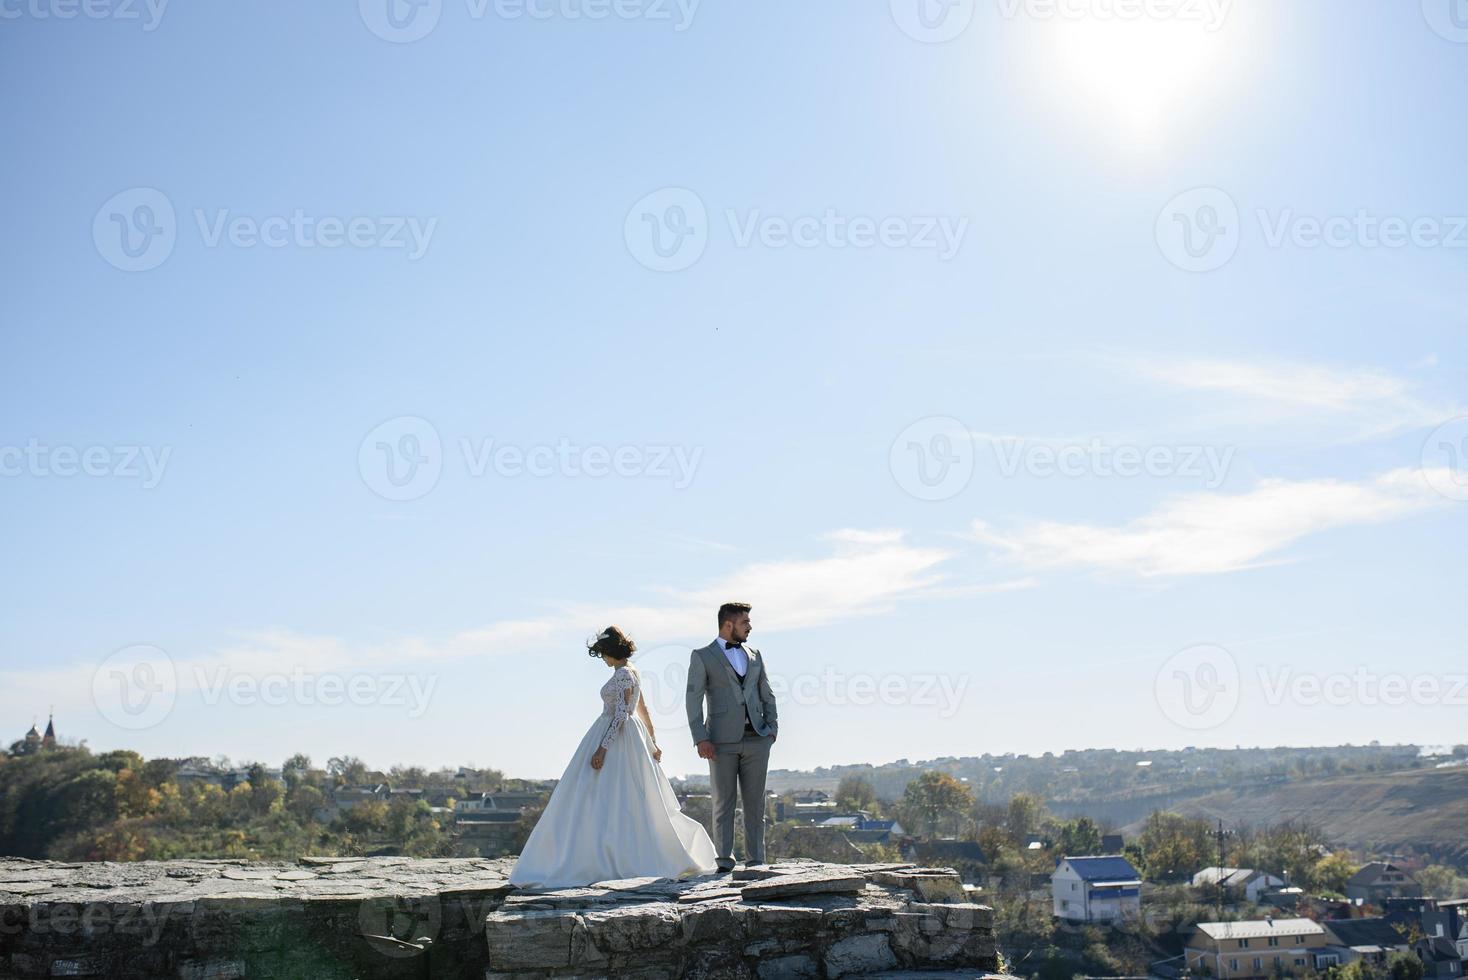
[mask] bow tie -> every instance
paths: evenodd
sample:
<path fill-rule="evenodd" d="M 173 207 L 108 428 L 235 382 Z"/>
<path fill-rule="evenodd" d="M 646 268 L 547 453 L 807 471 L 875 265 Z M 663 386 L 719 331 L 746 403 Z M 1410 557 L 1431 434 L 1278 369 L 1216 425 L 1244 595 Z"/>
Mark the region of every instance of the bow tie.
<path fill-rule="evenodd" d="M 736 649 L 743 650 L 742 644 L 738 643 L 726 643 L 726 649 Z"/>

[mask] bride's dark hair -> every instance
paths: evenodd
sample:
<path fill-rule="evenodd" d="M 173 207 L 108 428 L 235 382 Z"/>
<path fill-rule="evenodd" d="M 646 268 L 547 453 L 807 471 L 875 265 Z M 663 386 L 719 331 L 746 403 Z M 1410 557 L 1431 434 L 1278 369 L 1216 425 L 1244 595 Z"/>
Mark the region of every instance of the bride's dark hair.
<path fill-rule="evenodd" d="M 620 660 L 628 659 L 637 649 L 635 643 L 616 626 L 610 626 L 587 643 L 589 655 L 594 657 L 607 656 Z"/>

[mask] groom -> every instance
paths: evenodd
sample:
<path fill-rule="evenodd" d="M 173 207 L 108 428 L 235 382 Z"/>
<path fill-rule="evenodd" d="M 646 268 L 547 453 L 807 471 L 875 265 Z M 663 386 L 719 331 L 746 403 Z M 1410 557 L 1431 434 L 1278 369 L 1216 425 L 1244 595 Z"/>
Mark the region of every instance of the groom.
<path fill-rule="evenodd" d="M 744 645 L 751 631 L 749 603 L 726 603 L 718 609 L 719 636 L 709 646 L 692 651 L 686 695 L 686 708 L 692 735 L 700 757 L 709 760 L 717 865 L 721 872 L 733 871 L 734 817 L 737 790 L 743 801 L 746 845 L 745 867 L 764 864 L 765 785 L 770 751 L 777 734 L 777 707 L 759 651 Z"/>

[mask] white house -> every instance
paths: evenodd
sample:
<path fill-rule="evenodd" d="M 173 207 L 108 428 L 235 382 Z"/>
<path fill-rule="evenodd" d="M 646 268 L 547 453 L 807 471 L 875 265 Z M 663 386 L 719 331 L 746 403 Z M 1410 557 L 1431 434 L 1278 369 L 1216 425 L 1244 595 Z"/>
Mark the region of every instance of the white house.
<path fill-rule="evenodd" d="M 1220 883 L 1225 890 L 1242 895 L 1248 902 L 1257 903 L 1261 901 L 1265 893 L 1284 887 L 1285 883 L 1282 878 L 1256 869 L 1221 867 L 1208 867 L 1193 875 L 1190 883 L 1195 887 L 1217 887 Z"/>
<path fill-rule="evenodd" d="M 1067 857 L 1060 859 L 1052 876 L 1052 892 L 1055 916 L 1075 922 L 1109 922 L 1139 916 L 1141 909 L 1141 877 L 1125 857 L 1113 856 Z"/>

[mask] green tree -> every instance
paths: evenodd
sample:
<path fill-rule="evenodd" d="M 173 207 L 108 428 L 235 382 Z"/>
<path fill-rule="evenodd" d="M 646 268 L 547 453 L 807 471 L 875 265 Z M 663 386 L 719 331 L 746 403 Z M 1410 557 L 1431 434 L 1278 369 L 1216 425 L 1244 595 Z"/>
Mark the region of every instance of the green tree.
<path fill-rule="evenodd" d="M 1029 836 L 1037 832 L 1045 816 L 1044 802 L 1034 793 L 1019 793 L 1009 800 L 1006 827 L 1011 838 L 1017 846 L 1024 847 Z"/>
<path fill-rule="evenodd" d="M 973 807 L 973 797 L 969 790 L 947 772 L 927 771 L 909 783 L 904 793 L 903 806 L 910 817 L 926 828 L 929 836 L 935 836 L 940 823 L 946 820 L 956 823 Z"/>
<path fill-rule="evenodd" d="M 1062 853 L 1068 856 L 1081 856 L 1098 854 L 1101 849 L 1101 834 L 1099 828 L 1091 818 L 1083 816 L 1062 825 L 1059 842 Z"/>
<path fill-rule="evenodd" d="M 1184 880 L 1200 868 L 1207 866 L 1213 845 L 1213 834 L 1208 822 L 1165 811 L 1154 811 L 1147 819 L 1138 842 L 1145 857 L 1147 873 L 1156 880 Z"/>
<path fill-rule="evenodd" d="M 1396 952 L 1389 957 L 1387 965 L 1387 972 L 1391 980 L 1422 980 L 1424 971 L 1422 962 L 1415 954 Z"/>
<path fill-rule="evenodd" d="M 846 776 L 841 779 L 835 794 L 836 803 L 842 810 L 874 811 L 877 804 L 876 793 L 871 783 L 865 778 L 858 776 Z"/>
<path fill-rule="evenodd" d="M 1359 869 L 1347 853 L 1335 852 L 1320 859 L 1307 869 L 1307 874 L 1302 876 L 1303 883 L 1313 890 L 1340 894 L 1344 894 L 1347 882 Z"/>

